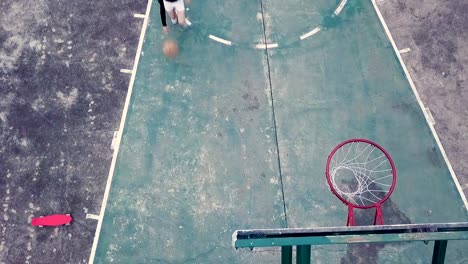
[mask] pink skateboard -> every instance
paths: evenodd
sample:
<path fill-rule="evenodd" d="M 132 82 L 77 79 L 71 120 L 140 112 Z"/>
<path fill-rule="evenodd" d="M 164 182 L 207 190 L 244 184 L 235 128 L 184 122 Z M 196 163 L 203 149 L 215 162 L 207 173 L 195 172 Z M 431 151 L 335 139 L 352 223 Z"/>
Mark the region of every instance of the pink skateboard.
<path fill-rule="evenodd" d="M 54 214 L 56 215 L 42 216 L 35 218 L 33 218 L 31 223 L 33 226 L 37 226 L 41 227 L 46 226 L 54 226 L 69 225 L 72 220 L 72 217 L 68 214 Z"/>

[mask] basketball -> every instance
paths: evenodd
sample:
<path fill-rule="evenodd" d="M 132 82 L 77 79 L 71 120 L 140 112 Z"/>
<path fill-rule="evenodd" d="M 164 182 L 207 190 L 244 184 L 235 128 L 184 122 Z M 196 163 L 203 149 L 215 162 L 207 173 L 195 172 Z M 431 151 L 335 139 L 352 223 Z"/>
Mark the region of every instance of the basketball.
<path fill-rule="evenodd" d="M 163 44 L 163 53 L 169 58 L 173 58 L 177 56 L 178 52 L 178 47 L 177 43 L 173 40 L 166 40 Z"/>

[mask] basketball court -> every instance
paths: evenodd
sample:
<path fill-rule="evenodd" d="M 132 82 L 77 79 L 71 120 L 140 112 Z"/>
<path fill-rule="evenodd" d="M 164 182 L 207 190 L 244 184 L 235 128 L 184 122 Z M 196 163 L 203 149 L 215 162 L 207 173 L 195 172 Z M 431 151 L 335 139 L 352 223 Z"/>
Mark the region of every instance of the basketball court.
<path fill-rule="evenodd" d="M 385 224 L 409 224 L 463 222 L 468 220 L 468 205 L 432 126 L 430 113 L 425 110 L 375 6 L 372 1 L 315 1 L 295 0 L 287 5 L 282 2 L 241 0 L 233 1 L 207 0 L 202 3 L 194 0 L 187 14 L 193 26 L 185 30 L 172 25 L 170 35 L 179 44 L 180 54 L 173 60 L 166 59 L 160 50 L 165 37 L 161 33 L 158 3 L 149 4 L 135 67 L 119 133 L 116 139 L 116 147 L 90 262 L 105 263 L 278 263 L 280 251 L 273 249 L 235 250 L 230 243 L 234 230 L 260 228 L 271 229 L 345 226 L 348 212 L 346 206 L 331 192 L 325 176 L 328 155 L 339 143 L 352 138 L 365 138 L 377 143 L 390 154 L 396 167 L 397 179 L 394 192 L 381 207 Z M 363 254 L 376 263 L 401 262 L 425 263 L 432 247 L 423 243 L 381 244 L 362 250 L 344 245 L 311 248 L 315 263 L 352 263 Z M 449 244 L 446 261 L 468 259 L 467 240 Z M 357 225 L 372 224 L 374 210 L 355 210 Z"/>

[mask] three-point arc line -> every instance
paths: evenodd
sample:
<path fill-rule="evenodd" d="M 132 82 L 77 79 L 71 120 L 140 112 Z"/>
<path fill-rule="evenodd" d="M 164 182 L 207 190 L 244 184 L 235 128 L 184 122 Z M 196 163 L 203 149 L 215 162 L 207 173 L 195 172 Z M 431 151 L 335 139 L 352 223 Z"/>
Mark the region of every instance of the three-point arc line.
<path fill-rule="evenodd" d="M 322 29 L 319 27 L 317 27 L 315 28 L 311 31 L 301 36 L 300 37 L 301 40 L 303 40 L 319 32 Z"/>
<path fill-rule="evenodd" d="M 339 14 L 343 9 L 347 2 L 347 0 L 342 0 L 338 7 L 337 8 L 334 12 L 334 15 L 339 15 Z"/>
<path fill-rule="evenodd" d="M 321 27 L 317 27 L 312 30 L 311 31 L 300 36 L 300 40 L 303 40 L 312 36 L 316 34 L 321 31 Z M 256 44 L 255 47 L 257 49 L 277 48 L 279 47 L 278 43 L 264 44 L 266 43 L 259 43 L 261 44 Z M 220 43 L 230 46 L 233 45 L 231 41 L 220 38 L 213 35 L 209 35 L 209 38 Z M 339 15 L 345 6 L 348 0 L 342 0 L 334 12 L 335 16 Z M 406 50 L 402 50 L 402 53 L 407 52 Z"/>
<path fill-rule="evenodd" d="M 220 43 L 230 46 L 232 45 L 232 42 L 231 41 L 220 38 L 213 35 L 209 35 L 209 38 Z"/>

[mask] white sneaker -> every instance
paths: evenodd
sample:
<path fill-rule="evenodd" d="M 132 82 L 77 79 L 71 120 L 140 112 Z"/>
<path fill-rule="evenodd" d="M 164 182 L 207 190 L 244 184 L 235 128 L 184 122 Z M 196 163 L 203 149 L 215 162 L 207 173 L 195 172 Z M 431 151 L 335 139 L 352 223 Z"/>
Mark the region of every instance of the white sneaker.
<path fill-rule="evenodd" d="M 177 24 L 177 17 L 173 19 L 171 18 L 172 25 L 173 23 L 174 25 Z"/>
<path fill-rule="evenodd" d="M 192 24 L 186 17 L 185 21 L 187 26 L 191 26 Z"/>

